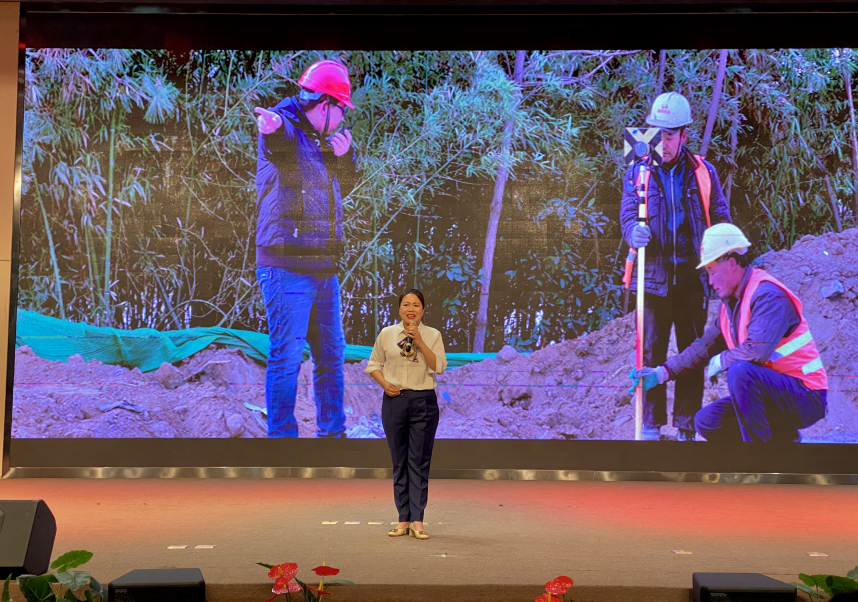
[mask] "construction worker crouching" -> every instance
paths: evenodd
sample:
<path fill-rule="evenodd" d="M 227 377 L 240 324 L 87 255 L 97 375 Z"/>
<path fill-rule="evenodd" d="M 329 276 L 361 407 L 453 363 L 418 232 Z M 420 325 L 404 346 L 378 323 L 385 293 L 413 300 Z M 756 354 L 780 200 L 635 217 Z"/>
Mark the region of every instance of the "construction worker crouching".
<path fill-rule="evenodd" d="M 807 428 L 825 416 L 827 403 L 827 376 L 803 312 L 801 301 L 782 283 L 762 270 L 748 266 L 745 254 L 750 244 L 740 229 L 730 224 L 719 224 L 705 230 L 698 269 L 703 268 L 711 285 L 723 301 L 717 322 L 709 326 L 701 338 L 657 368 L 648 367 L 634 373 L 634 378 L 642 378 L 645 390 L 705 364 L 708 358 L 707 377 L 712 378 L 726 370 L 729 395 L 701 409 L 695 416 L 696 431 L 708 441 L 730 442 L 739 441 L 800 441 L 799 429 Z"/>
<path fill-rule="evenodd" d="M 663 163 L 658 166 L 652 165 L 646 195 L 648 225 L 637 222 L 639 200 L 635 181 L 641 162 L 632 165 L 625 173 L 620 219 L 624 239 L 634 250 L 646 246 L 644 313 L 643 366 L 661 365 L 666 359 L 671 327 L 675 327 L 678 347 L 683 350 L 702 334 L 706 323 L 708 290 L 705 278 L 693 268 L 699 260 L 698 252 L 704 231 L 709 225 L 731 221 L 728 207 L 717 173 L 711 164 L 688 151 L 684 145 L 687 138 L 686 126 L 692 123 L 690 104 L 680 93 L 672 92 L 657 96 L 646 122 L 662 129 Z M 693 440 L 695 429 L 693 420 L 702 403 L 704 376 L 702 366 L 677 378 L 673 411 L 673 425 L 678 428 L 678 440 Z M 667 424 L 666 387 L 657 385 L 644 398 L 641 440 L 658 440 L 661 427 Z M 631 289 L 635 289 L 637 277 L 633 275 Z"/>

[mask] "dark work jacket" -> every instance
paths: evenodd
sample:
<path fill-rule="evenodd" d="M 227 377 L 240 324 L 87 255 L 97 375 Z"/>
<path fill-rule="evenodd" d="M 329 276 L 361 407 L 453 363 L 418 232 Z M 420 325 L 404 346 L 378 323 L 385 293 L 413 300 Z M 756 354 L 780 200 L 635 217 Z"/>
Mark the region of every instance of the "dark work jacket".
<path fill-rule="evenodd" d="M 286 98 L 271 110 L 283 118 L 283 125 L 270 135 L 259 134 L 256 182 L 258 201 L 258 213 L 256 234 L 257 264 L 261 266 L 286 268 L 301 271 L 335 271 L 343 242 L 343 212 L 342 199 L 352 191 L 356 177 L 354 157 L 352 151 L 338 158 L 330 151 L 322 153 L 321 147 L 327 143 L 312 127 L 294 98 Z"/>
<path fill-rule="evenodd" d="M 663 297 L 667 295 L 669 279 L 672 283 L 673 267 L 670 259 L 674 252 L 673 239 L 667 221 L 669 213 L 665 196 L 657 169 L 653 169 L 649 182 L 647 202 L 648 217 L 652 238 L 645 249 L 645 292 Z M 690 227 L 691 241 L 686 247 L 693 255 L 687 259 L 696 267 L 699 262 L 699 251 L 703 234 L 707 225 L 696 177 L 694 171 L 697 166 L 695 157 L 684 146 L 679 161 L 685 161 L 683 192 L 681 199 L 685 209 L 685 217 Z M 631 233 L 637 222 L 638 208 L 638 198 L 635 188 L 636 171 L 641 163 L 637 163 L 626 170 L 623 181 L 623 192 L 620 211 L 620 224 L 624 239 L 631 247 Z M 704 161 L 711 179 L 710 206 L 709 213 L 712 225 L 719 223 L 731 223 L 729 208 L 715 169 L 709 162 Z M 701 269 L 700 278 L 707 296 L 711 293 L 705 273 Z M 637 279 L 637 270 L 633 270 L 631 290 L 635 290 Z"/>

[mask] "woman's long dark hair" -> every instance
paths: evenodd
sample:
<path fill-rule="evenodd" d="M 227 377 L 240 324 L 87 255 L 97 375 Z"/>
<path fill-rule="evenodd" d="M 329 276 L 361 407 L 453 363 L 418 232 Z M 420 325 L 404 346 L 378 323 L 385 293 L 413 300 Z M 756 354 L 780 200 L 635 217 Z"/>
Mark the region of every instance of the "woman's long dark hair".
<path fill-rule="evenodd" d="M 410 294 L 417 296 L 420 301 L 422 306 L 425 310 L 426 306 L 424 296 L 419 290 L 415 289 L 408 289 L 398 297 L 398 306 L 401 306 L 403 298 Z"/>

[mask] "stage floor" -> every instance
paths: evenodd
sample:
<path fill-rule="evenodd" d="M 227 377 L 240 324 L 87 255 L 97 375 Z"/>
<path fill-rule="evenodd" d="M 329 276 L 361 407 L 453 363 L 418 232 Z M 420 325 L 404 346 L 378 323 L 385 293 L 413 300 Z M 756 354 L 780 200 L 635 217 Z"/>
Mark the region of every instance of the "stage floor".
<path fill-rule="evenodd" d="M 778 485 L 432 480 L 425 524 L 432 539 L 388 538 L 386 533 L 396 518 L 390 481 L 363 479 L 192 480 L 180 479 L 100 480 L 44 479 L 0 479 L 0 499 L 45 499 L 59 523 L 53 557 L 73 549 L 88 549 L 96 554 L 86 568 L 104 584 L 134 568 L 199 567 L 207 582 L 208 600 L 264 600 L 269 587 L 265 569 L 254 563 L 298 562 L 300 579 L 311 581 L 310 569 L 323 562 L 342 570 L 339 577 L 357 582 L 358 588 L 337 588 L 331 600 L 531 600 L 542 592 L 544 582 L 563 574 L 576 581 L 571 592 L 576 602 L 591 600 L 687 600 L 693 571 L 762 573 L 784 581 L 796 581 L 799 572 L 844 575 L 858 563 L 858 487 Z M 169 545 L 189 545 L 186 550 L 167 550 Z M 828 557 L 808 557 L 809 552 L 824 552 Z M 215 545 L 214 549 L 193 549 L 198 545 Z"/>

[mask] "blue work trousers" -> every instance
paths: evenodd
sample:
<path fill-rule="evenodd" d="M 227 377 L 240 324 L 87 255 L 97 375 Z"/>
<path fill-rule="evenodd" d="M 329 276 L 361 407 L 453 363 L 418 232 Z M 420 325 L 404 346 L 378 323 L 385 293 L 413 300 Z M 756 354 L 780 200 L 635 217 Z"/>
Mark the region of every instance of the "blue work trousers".
<path fill-rule="evenodd" d="M 825 416 L 827 404 L 827 391 L 807 389 L 799 379 L 779 373 L 769 368 L 748 362 L 739 361 L 730 365 L 727 371 L 729 396 L 719 400 L 701 409 L 695 416 L 696 431 L 708 441 L 728 442 L 751 441 L 764 441 L 785 442 L 800 441 L 799 429 L 807 428 Z"/>
<path fill-rule="evenodd" d="M 345 429 L 345 418 L 343 406 L 345 345 L 340 306 L 338 278 L 336 274 L 322 273 L 304 273 L 276 267 L 258 267 L 257 278 L 263 294 L 268 321 L 270 344 L 265 387 L 269 438 L 298 437 L 298 428 L 294 413 L 298 380 L 305 344 L 309 343 L 310 350 L 314 363 L 314 389 L 316 409 L 316 433 L 319 438 L 341 436 Z"/>

